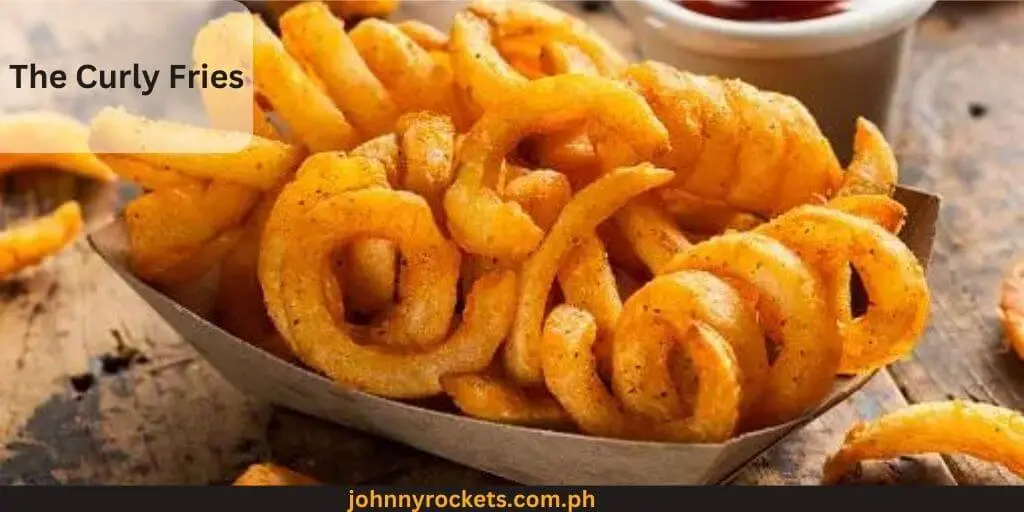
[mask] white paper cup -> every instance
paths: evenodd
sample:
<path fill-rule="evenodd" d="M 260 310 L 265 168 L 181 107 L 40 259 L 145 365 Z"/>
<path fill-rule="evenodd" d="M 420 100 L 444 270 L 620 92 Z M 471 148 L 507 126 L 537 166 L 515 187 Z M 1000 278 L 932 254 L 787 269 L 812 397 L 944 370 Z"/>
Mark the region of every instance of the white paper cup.
<path fill-rule="evenodd" d="M 878 124 L 890 138 L 894 136 L 890 110 L 906 61 L 915 22 L 934 4 L 936 0 L 859 0 L 850 11 L 818 19 L 790 22 L 751 22 L 720 19 L 688 10 L 668 0 L 615 0 L 615 5 L 632 29 L 644 58 L 663 62 L 694 73 L 741 79 L 760 88 L 785 93 L 799 98 L 812 112 L 841 159 L 849 158 L 857 117 L 862 116 Z"/>

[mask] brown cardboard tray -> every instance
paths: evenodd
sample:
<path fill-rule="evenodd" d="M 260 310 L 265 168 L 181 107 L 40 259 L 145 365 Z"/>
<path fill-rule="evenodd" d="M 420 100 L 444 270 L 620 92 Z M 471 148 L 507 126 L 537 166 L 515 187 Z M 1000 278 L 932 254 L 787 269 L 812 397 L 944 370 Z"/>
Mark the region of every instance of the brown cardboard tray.
<path fill-rule="evenodd" d="M 759 455 L 791 433 L 836 405 L 863 386 L 873 375 L 840 380 L 826 402 L 806 416 L 783 425 L 748 433 L 722 444 L 683 444 L 625 441 L 497 424 L 381 398 L 343 387 L 310 370 L 284 362 L 226 332 L 132 275 L 125 262 L 127 244 L 123 224 L 114 222 L 89 236 L 90 244 L 112 269 L 229 381 L 243 391 L 270 402 L 352 428 L 389 438 L 447 459 L 521 483 L 539 485 L 685 485 L 722 483 Z M 900 235 L 924 266 L 928 264 L 935 232 L 940 199 L 929 193 L 901 187 L 894 196 L 909 209 L 908 221 Z"/>

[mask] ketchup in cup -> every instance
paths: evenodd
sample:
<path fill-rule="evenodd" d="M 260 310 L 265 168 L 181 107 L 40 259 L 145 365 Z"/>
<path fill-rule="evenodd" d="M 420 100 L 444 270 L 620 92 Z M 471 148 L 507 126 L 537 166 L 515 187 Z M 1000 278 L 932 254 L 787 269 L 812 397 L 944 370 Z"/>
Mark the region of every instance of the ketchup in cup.
<path fill-rule="evenodd" d="M 779 22 L 784 21 L 799 21 L 825 17 L 843 12 L 849 9 L 850 0 L 678 0 L 679 4 L 688 9 L 708 16 L 739 21 Z"/>

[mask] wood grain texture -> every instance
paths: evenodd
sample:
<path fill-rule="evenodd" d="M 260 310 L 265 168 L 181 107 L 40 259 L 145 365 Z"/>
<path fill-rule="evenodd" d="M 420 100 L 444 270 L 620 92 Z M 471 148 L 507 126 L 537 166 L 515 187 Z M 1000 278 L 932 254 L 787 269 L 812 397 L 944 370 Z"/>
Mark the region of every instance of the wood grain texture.
<path fill-rule="evenodd" d="M 0 439 L 0 483 L 109 483 L 196 484 L 229 483 L 252 461 L 274 461 L 333 484 L 479 485 L 501 483 L 495 478 L 385 440 L 256 403 L 230 387 L 90 253 L 82 242 L 39 268 L 0 283 Z M 853 423 L 917 401 L 960 397 L 1024 408 L 1024 365 L 1004 351 L 994 311 L 994 285 L 1024 239 L 1024 196 L 1016 187 L 1024 160 L 1019 134 L 1024 133 L 1024 100 L 1019 95 L 1024 65 L 1017 56 L 1024 22 L 1022 4 L 997 2 L 989 6 L 942 6 L 923 23 L 902 109 L 904 131 L 899 144 L 905 182 L 944 193 L 946 205 L 931 271 L 935 305 L 931 330 L 913 358 L 876 377 L 864 390 L 762 456 L 734 479 L 740 485 L 807 485 L 817 483 L 821 464 Z M 961 457 L 929 456 L 866 464 L 853 481 L 868 484 L 935 484 L 1015 482 L 1004 470 Z M 45 175 L 4 178 L 0 225 L 53 208 L 59 198 L 88 195 L 94 221 L 110 214 L 113 190 L 91 190 L 79 181 Z M 630 35 L 608 11 L 584 16 L 628 53 L 633 51 Z M 145 357 L 115 371 L 104 371 L 104 361 L 120 347 L 132 347 Z M 87 374 L 95 381 L 85 390 L 82 380 Z"/>
<path fill-rule="evenodd" d="M 1024 4 L 1013 2 L 945 2 L 920 26 L 912 71 L 905 87 L 903 133 L 898 147 L 905 181 L 942 194 L 944 201 L 930 274 L 933 297 L 933 312 L 930 330 L 911 360 L 892 366 L 891 372 L 911 402 L 957 398 L 993 403 L 1024 411 L 1024 363 L 1006 349 L 995 309 L 998 284 L 1013 259 L 1024 255 L 1024 191 L 1019 187 L 1024 174 L 1024 87 L 1024 61 L 1020 57 L 1024 49 Z M 1016 477 L 997 466 L 955 456 L 946 458 L 957 479 L 964 484 L 1023 483 Z"/>
<path fill-rule="evenodd" d="M 888 372 L 880 372 L 863 389 L 841 404 L 794 434 L 762 456 L 737 476 L 733 483 L 741 485 L 812 485 L 820 482 L 822 465 L 827 457 L 837 449 L 849 428 L 854 424 L 906 406 L 906 402 Z M 938 456 L 931 455 L 862 465 L 859 472 L 849 475 L 848 483 L 862 485 L 888 485 L 897 484 L 920 485 L 955 485 L 955 481 L 948 468 Z"/>
<path fill-rule="evenodd" d="M 83 483 L 196 484 L 230 480 L 256 456 L 270 408 L 251 402 L 225 383 L 128 288 L 112 276 L 102 261 L 81 241 L 43 265 L 0 283 L 0 392 L 0 484 L 29 483 Z M 39 213 L 72 196 L 85 201 L 92 225 L 109 217 L 116 187 L 97 187 L 69 177 L 30 172 L 5 178 L 4 209 L 6 223 Z M 137 351 L 131 363 L 120 363 L 118 347 Z"/>

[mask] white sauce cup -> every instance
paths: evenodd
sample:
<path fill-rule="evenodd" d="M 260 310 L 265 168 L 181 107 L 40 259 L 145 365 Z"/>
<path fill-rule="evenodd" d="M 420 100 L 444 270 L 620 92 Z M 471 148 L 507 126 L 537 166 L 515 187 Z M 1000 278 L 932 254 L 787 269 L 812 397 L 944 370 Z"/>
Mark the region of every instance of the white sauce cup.
<path fill-rule="evenodd" d="M 762 89 L 777 91 L 797 97 L 810 109 L 839 156 L 845 161 L 849 158 L 857 117 L 862 116 L 878 124 L 891 139 L 894 135 L 890 111 L 906 61 L 915 23 L 934 4 L 936 0 L 854 0 L 850 10 L 818 19 L 783 22 L 754 22 L 720 19 L 689 10 L 668 0 L 615 0 L 615 5 L 634 33 L 644 58 L 663 62 L 693 73 L 741 79 Z"/>

